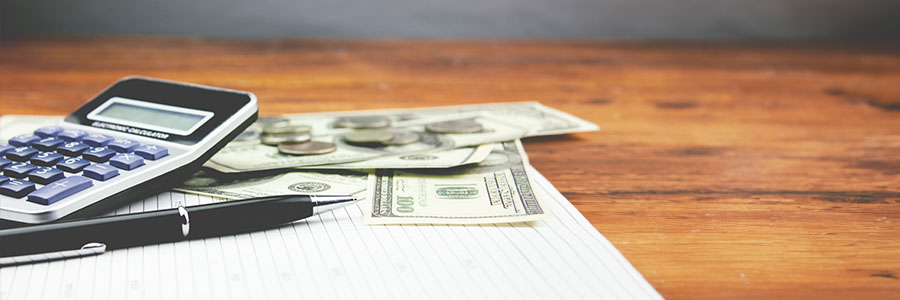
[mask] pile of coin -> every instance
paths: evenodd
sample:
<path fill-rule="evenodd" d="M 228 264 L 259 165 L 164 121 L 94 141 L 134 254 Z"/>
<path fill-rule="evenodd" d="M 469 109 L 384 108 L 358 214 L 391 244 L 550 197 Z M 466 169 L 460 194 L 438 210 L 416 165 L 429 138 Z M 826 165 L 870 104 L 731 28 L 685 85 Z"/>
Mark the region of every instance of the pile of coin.
<path fill-rule="evenodd" d="M 420 134 L 406 130 L 387 130 L 367 129 L 350 132 L 344 135 L 343 139 L 346 143 L 359 146 L 370 147 L 391 146 L 404 145 L 414 143 L 420 141 Z"/>
<path fill-rule="evenodd" d="M 314 141 L 310 141 L 306 142 L 285 142 L 278 145 L 278 149 L 280 153 L 295 155 L 307 155 L 324 154 L 336 151 L 337 147 L 334 143 Z"/>
<path fill-rule="evenodd" d="M 427 124 L 425 125 L 425 129 L 430 132 L 437 133 L 452 133 L 456 134 L 469 133 L 475 133 L 482 132 L 484 129 L 481 124 L 472 119 L 460 119 L 462 120 L 457 120 L 438 122 Z"/>
<path fill-rule="evenodd" d="M 312 137 L 310 133 L 311 127 L 306 125 L 292 125 L 289 123 L 285 124 L 281 124 L 274 126 L 267 126 L 262 128 L 261 141 L 264 144 L 276 146 L 282 143 L 288 142 L 297 143 L 301 143 L 310 141 Z"/>
<path fill-rule="evenodd" d="M 347 116 L 336 119 L 334 123 L 334 127 L 357 129 L 344 135 L 343 140 L 348 144 L 367 147 L 375 147 L 410 144 L 419 141 L 420 137 L 417 133 L 405 130 L 385 130 L 391 126 L 391 120 L 384 116 Z"/>
<path fill-rule="evenodd" d="M 337 150 L 335 143 L 312 141 L 311 127 L 307 125 L 292 124 L 288 119 L 276 117 L 261 117 L 247 130 L 234 139 L 238 141 L 253 141 L 258 140 L 264 144 L 278 147 L 279 152 L 292 155 L 312 155 L 329 153 Z M 369 147 L 399 146 L 415 143 L 421 140 L 421 133 L 398 128 L 391 128 L 391 120 L 384 116 L 369 116 L 361 115 L 340 117 L 334 121 L 333 126 L 340 128 L 349 128 L 354 130 L 343 135 L 343 141 L 350 145 Z M 456 120 L 430 123 L 425 125 L 425 130 L 432 133 L 447 134 L 481 133 L 484 129 L 481 124 L 472 119 Z"/>
<path fill-rule="evenodd" d="M 342 128 L 362 129 L 366 129 L 385 128 L 390 127 L 391 123 L 390 119 L 386 117 L 382 116 L 347 116 L 345 117 L 340 117 L 334 122 L 334 126 Z"/>
<path fill-rule="evenodd" d="M 249 139 L 254 135 L 248 132 L 257 132 L 256 134 L 261 143 L 278 147 L 279 152 L 292 155 L 312 155 L 329 153 L 337 150 L 336 144 L 325 142 L 312 141 L 311 126 L 293 124 L 287 119 L 282 118 L 262 117 L 252 127 L 240 135 L 239 138 Z"/>

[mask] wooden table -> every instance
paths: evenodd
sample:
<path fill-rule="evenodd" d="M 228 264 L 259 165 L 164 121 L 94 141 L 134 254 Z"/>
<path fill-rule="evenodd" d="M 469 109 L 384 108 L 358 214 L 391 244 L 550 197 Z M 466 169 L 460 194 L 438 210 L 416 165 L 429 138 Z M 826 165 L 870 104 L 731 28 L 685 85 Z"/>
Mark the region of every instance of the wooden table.
<path fill-rule="evenodd" d="M 536 100 L 599 124 L 599 132 L 529 139 L 524 143 L 533 164 L 607 237 L 665 297 L 673 299 L 788 298 L 874 299 L 900 297 L 900 44 L 787 44 L 591 42 L 490 42 L 283 40 L 226 40 L 183 38 L 54 38 L 1 41 L 0 49 L 0 114 L 66 114 L 120 77 L 136 74 L 252 91 L 259 97 L 261 114 L 427 106 L 504 101 Z"/>

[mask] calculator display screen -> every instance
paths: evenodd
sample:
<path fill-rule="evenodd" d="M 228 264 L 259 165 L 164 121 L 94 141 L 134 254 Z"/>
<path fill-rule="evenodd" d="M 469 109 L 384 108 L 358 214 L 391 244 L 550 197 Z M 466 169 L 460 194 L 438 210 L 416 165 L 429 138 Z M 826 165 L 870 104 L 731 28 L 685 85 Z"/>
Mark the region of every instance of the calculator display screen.
<path fill-rule="evenodd" d="M 214 115 L 212 112 L 135 100 L 118 97 L 113 97 L 87 115 L 89 119 L 114 123 L 181 135 L 188 135 L 199 127 Z"/>

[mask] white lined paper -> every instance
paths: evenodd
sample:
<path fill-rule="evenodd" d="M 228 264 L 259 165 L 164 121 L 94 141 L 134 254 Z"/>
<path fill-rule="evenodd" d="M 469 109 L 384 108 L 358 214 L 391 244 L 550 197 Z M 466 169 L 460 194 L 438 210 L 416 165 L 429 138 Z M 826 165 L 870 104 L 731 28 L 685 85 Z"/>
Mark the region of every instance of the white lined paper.
<path fill-rule="evenodd" d="M 535 180 L 552 216 L 543 221 L 526 224 L 366 226 L 362 224 L 363 210 L 359 205 L 346 207 L 278 228 L 245 234 L 115 250 L 103 255 L 0 268 L 0 299 L 245 299 L 249 298 L 398 299 L 487 299 L 507 298 L 530 299 L 658 299 L 662 298 L 630 264 L 545 178 L 535 171 Z M 207 197 L 168 192 L 120 208 L 114 214 L 120 214 L 221 201 Z"/>

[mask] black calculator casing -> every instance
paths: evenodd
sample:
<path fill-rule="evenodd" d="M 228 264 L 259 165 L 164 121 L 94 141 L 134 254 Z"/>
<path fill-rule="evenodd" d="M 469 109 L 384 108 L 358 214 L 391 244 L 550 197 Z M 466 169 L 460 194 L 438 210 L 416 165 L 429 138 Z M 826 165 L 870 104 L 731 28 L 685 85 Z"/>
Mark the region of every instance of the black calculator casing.
<path fill-rule="evenodd" d="M 18 216 L 10 217 L 10 212 L 6 210 L 0 211 L 0 228 L 9 228 L 40 223 L 95 217 L 130 202 L 143 199 L 168 190 L 184 181 L 197 171 L 210 158 L 243 131 L 256 121 L 258 114 L 256 98 L 252 93 L 199 85 L 142 77 L 133 76 L 124 78 L 109 87 L 68 116 L 58 125 L 63 128 L 107 133 L 120 137 L 134 137 L 142 139 L 182 145 L 189 150 L 177 165 L 168 166 L 164 173 L 147 178 L 136 183 L 126 184 L 113 194 L 83 206 L 74 211 L 61 214 L 46 214 L 25 220 Z M 119 97 L 213 112 L 213 116 L 188 135 L 170 134 L 138 127 L 94 120 L 88 117 L 89 113 L 113 97 Z"/>

